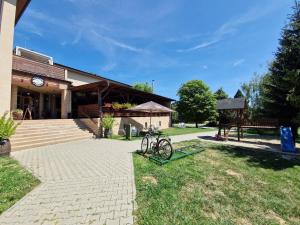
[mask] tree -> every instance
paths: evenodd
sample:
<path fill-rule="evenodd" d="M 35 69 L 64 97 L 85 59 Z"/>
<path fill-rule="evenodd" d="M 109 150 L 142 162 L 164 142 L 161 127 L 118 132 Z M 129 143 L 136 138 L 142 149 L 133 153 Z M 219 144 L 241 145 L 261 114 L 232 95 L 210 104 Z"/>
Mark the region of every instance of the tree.
<path fill-rule="evenodd" d="M 133 88 L 138 90 L 150 93 L 153 93 L 152 87 L 146 82 L 147 83 L 137 83 L 133 85 Z"/>
<path fill-rule="evenodd" d="M 297 135 L 297 129 L 300 123 L 300 74 L 300 1 L 296 1 L 293 9 L 293 13 L 289 18 L 289 23 L 283 28 L 281 37 L 279 41 L 279 46 L 275 54 L 275 58 L 273 62 L 269 67 L 269 72 L 264 83 L 263 102 L 265 111 L 267 115 L 277 118 L 279 118 L 281 125 L 290 126 L 292 127 L 294 139 Z"/>
<path fill-rule="evenodd" d="M 239 98 L 244 97 L 244 96 L 241 90 L 239 88 L 234 96 L 234 98 Z"/>
<path fill-rule="evenodd" d="M 262 75 L 254 74 L 253 78 L 247 83 L 246 82 L 242 84 L 241 88 L 246 97 L 249 108 L 249 113 L 251 118 L 258 118 L 262 116 L 263 112 L 262 96 L 263 90 L 263 83 L 266 75 Z"/>
<path fill-rule="evenodd" d="M 177 110 L 177 102 L 173 102 L 172 104 L 171 102 L 171 109 L 175 111 L 171 113 L 172 124 L 180 122 L 179 121 L 179 116 Z"/>
<path fill-rule="evenodd" d="M 229 97 L 227 93 L 224 91 L 222 87 L 218 89 L 214 94 L 216 99 L 218 100 L 225 99 Z"/>
<path fill-rule="evenodd" d="M 182 85 L 177 94 L 179 96 L 179 100 L 177 104 L 177 109 L 180 118 L 181 118 L 186 122 L 195 122 L 197 128 L 199 123 L 202 123 L 206 121 L 214 119 L 216 116 L 216 100 L 214 94 L 210 90 L 208 86 L 201 80 L 192 80 Z"/>

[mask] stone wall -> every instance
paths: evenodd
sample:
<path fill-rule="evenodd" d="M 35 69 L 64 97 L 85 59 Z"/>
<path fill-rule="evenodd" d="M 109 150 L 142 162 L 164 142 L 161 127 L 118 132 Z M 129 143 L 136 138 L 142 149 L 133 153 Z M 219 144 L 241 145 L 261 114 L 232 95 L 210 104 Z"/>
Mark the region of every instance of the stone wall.
<path fill-rule="evenodd" d="M 131 124 L 131 125 L 136 127 L 139 130 L 141 130 L 149 128 L 150 124 L 150 117 L 116 117 L 115 120 L 116 120 L 113 129 L 113 134 L 121 134 L 124 127 L 124 124 Z M 156 127 L 160 127 L 160 129 L 165 129 L 170 127 L 171 123 L 170 116 L 157 116 L 151 118 L 152 124 L 153 125 Z"/>
<path fill-rule="evenodd" d="M 122 131 L 124 127 L 124 124 L 130 124 L 135 127 L 139 130 L 143 130 L 144 129 L 149 128 L 150 122 L 150 117 L 115 117 L 115 122 L 112 130 L 114 135 L 115 134 L 122 134 Z M 165 129 L 170 127 L 171 125 L 171 120 L 170 116 L 156 116 L 151 118 L 152 124 L 156 127 L 160 127 L 160 129 Z M 90 129 L 90 131 L 96 134 L 98 130 L 98 118 L 93 118 L 91 119 L 87 118 L 83 118 L 81 119 L 77 119 L 79 120 L 86 126 Z"/>

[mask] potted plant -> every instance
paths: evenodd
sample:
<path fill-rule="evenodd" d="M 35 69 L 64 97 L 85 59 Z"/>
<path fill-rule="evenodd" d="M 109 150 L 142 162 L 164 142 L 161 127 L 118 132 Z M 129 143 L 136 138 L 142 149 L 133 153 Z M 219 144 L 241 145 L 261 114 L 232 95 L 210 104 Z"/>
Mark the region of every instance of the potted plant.
<path fill-rule="evenodd" d="M 104 137 L 107 138 L 112 134 L 112 128 L 115 121 L 115 119 L 110 115 L 105 115 L 102 120 L 102 125 L 104 129 Z"/>
<path fill-rule="evenodd" d="M 11 115 L 14 120 L 22 120 L 23 116 L 23 110 L 21 109 L 14 109 L 16 110 L 12 110 Z"/>
<path fill-rule="evenodd" d="M 9 139 L 15 132 L 18 125 L 18 124 L 15 123 L 12 118 L 8 117 L 7 118 L 7 113 L 0 118 L 0 156 L 6 155 L 10 155 L 11 149 L 11 145 Z"/>

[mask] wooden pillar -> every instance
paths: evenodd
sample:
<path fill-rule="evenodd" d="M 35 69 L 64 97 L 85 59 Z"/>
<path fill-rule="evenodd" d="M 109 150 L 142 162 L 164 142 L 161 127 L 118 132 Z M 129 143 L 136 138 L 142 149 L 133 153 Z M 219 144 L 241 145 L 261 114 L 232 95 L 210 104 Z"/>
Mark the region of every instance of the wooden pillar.
<path fill-rule="evenodd" d="M 99 124 L 100 122 L 99 126 L 98 135 L 99 138 L 103 138 L 103 127 L 102 123 L 103 117 L 103 110 L 102 106 L 103 102 L 102 93 L 100 89 L 100 87 L 98 87 L 98 99 L 99 115 L 99 121 L 100 119 Z"/>
<path fill-rule="evenodd" d="M 221 129 L 222 131 L 221 122 L 221 118 L 220 113 L 221 115 L 221 109 L 219 112 L 219 122 L 218 126 L 219 126 L 218 132 L 218 136 L 221 136 Z"/>
<path fill-rule="evenodd" d="M 39 119 L 43 119 L 44 104 L 44 94 L 42 93 L 40 93 L 39 102 Z"/>
<path fill-rule="evenodd" d="M 240 141 L 240 122 L 241 124 L 240 117 L 240 112 L 241 111 L 237 110 L 237 125 L 238 137 L 238 141 Z"/>

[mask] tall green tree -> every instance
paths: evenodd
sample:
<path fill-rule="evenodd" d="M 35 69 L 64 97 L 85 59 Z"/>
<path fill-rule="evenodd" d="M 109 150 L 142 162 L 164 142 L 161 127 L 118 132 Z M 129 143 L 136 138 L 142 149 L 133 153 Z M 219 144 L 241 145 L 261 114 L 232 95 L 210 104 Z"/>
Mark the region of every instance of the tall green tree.
<path fill-rule="evenodd" d="M 261 117 L 263 113 L 263 109 L 262 98 L 261 98 L 263 91 L 263 83 L 266 75 L 262 75 L 254 74 L 253 78 L 248 82 L 244 82 L 241 87 L 242 90 L 246 97 L 249 108 L 249 113 L 250 118 L 255 119 Z"/>
<path fill-rule="evenodd" d="M 300 82 L 300 1 L 295 1 L 295 5 L 293 8 L 293 13 L 289 18 L 289 23 L 283 28 L 281 37 L 279 41 L 279 46 L 275 55 L 275 59 L 269 68 L 269 73 L 266 77 L 266 80 L 264 84 L 264 93 L 263 98 L 264 108 L 269 116 L 272 116 L 280 119 L 280 123 L 283 125 L 291 126 L 295 138 L 297 134 L 297 129 L 300 123 Z"/>
<path fill-rule="evenodd" d="M 218 112 L 218 116 L 217 114 L 215 121 L 211 121 L 211 124 L 216 125 L 217 125 L 218 122 L 224 123 L 228 123 L 226 122 L 230 121 L 231 115 L 231 113 L 232 112 L 224 110 L 226 111 L 221 110 L 223 111 Z M 229 98 L 229 95 L 224 91 L 222 87 L 221 86 L 214 94 L 216 100 L 220 100 Z"/>
<path fill-rule="evenodd" d="M 138 90 L 150 93 L 153 93 L 153 90 L 151 86 L 146 82 L 147 83 L 137 83 L 133 85 L 133 88 Z"/>
<path fill-rule="evenodd" d="M 227 93 L 226 93 L 222 87 L 218 89 L 214 94 L 216 99 L 218 100 L 225 99 L 229 97 Z"/>
<path fill-rule="evenodd" d="M 212 120 L 217 116 L 216 109 L 216 100 L 214 94 L 210 90 L 208 86 L 201 80 L 192 80 L 182 85 L 177 94 L 179 96 L 179 100 L 177 104 L 177 109 L 180 118 L 181 118 L 186 122 L 192 122 L 196 123 L 196 127 L 198 127 L 198 124 L 207 121 Z"/>
<path fill-rule="evenodd" d="M 244 97 L 244 96 L 241 90 L 239 88 L 234 96 L 234 98 L 239 98 Z"/>

